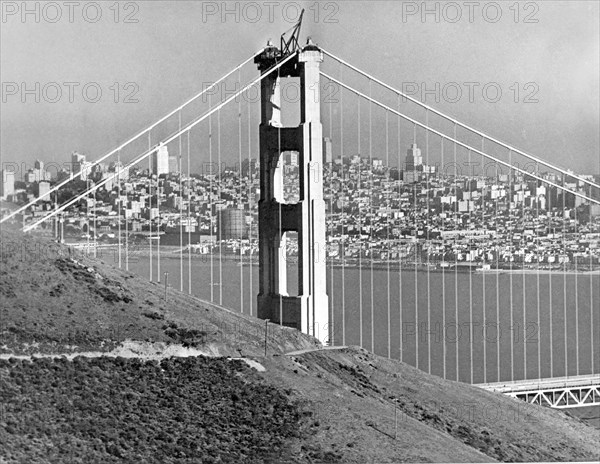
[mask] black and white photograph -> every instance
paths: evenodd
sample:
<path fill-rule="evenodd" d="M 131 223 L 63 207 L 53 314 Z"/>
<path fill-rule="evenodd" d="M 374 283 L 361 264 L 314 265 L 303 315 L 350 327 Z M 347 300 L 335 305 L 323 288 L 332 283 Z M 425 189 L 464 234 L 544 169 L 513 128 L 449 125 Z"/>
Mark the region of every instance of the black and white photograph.
<path fill-rule="evenodd" d="M 0 464 L 72 463 L 207 464 L 362 464 L 507 462 L 600 462 L 600 0 L 404 1 L 381 0 L 217 1 L 184 0 L 0 1 Z"/>

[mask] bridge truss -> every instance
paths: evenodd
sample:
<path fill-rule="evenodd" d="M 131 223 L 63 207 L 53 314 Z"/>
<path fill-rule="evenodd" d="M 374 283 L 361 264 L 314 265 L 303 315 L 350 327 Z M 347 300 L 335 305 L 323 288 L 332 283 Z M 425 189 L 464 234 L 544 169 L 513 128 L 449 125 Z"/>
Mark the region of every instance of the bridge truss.
<path fill-rule="evenodd" d="M 600 376 L 577 376 L 575 377 L 567 377 L 516 382 L 503 382 L 477 385 L 485 390 L 503 393 L 513 398 L 531 403 L 558 409 L 563 409 L 579 407 L 600 406 Z"/>

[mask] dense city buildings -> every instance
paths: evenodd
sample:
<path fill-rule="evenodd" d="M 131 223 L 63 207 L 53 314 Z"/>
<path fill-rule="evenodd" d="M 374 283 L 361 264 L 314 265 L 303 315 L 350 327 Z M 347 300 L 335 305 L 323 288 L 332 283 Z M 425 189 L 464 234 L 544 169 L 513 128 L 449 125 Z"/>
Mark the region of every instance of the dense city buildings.
<path fill-rule="evenodd" d="M 428 267 L 487 268 L 571 268 L 586 269 L 600 265 L 600 207 L 548 183 L 591 194 L 582 183 L 550 173 L 539 173 L 545 183 L 515 172 L 493 176 L 448 174 L 424 163 L 420 148 L 414 143 L 408 148 L 403 168 L 385 165 L 381 159 L 354 154 L 335 159 L 324 166 L 327 219 L 327 242 L 323 247 L 331 261 L 349 264 L 369 262 Z M 59 197 L 70 198 L 92 185 L 102 184 L 97 191 L 73 206 L 63 216 L 66 242 L 87 239 L 115 242 L 119 232 L 137 238 L 140 243 L 147 243 L 148 236 L 159 237 L 161 245 L 190 245 L 195 253 L 210 253 L 218 248 L 222 252 L 245 256 L 258 253 L 257 205 L 260 192 L 257 160 L 244 160 L 240 166 L 228 166 L 220 172 L 205 171 L 189 176 L 180 173 L 165 145 L 158 150 L 152 172 L 138 167 L 126 170 L 119 163 L 99 164 L 90 169 L 84 156 L 74 152 L 72 159 L 75 175 Z M 2 174 L 2 197 L 19 205 L 47 193 L 50 185 L 37 177 L 17 182 L 9 171 Z M 284 203 L 299 201 L 298 153 L 288 152 L 283 155 Z M 55 207 L 55 194 L 30 209 L 25 221 L 45 215 Z M 297 250 L 294 234 L 289 234 L 288 253 L 293 255 Z M 325 152 L 328 157 L 330 141 L 324 140 Z M 58 173 L 52 183 L 70 174 Z"/>

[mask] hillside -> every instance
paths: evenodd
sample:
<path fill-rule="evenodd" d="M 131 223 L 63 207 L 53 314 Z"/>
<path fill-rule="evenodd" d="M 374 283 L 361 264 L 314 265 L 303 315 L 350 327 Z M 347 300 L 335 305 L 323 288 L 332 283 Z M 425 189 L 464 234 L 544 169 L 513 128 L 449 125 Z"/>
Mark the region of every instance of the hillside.
<path fill-rule="evenodd" d="M 3 232 L 0 278 L 1 312 L 0 366 L 3 416 L 0 422 L 1 458 L 8 462 L 64 462 L 67 455 L 73 462 L 194 462 L 322 462 L 409 462 L 583 461 L 600 459 L 597 430 L 559 411 L 526 404 L 470 386 L 430 376 L 398 361 L 381 358 L 357 347 L 322 350 L 316 341 L 293 330 L 268 324 L 268 356 L 264 356 L 264 322 L 170 290 L 164 301 L 164 288 L 102 262 L 69 253 L 68 249 L 35 238 Z M 72 354 L 68 359 L 16 359 L 34 354 Z M 88 359 L 76 354 L 114 356 Z M 245 358 L 245 363 L 223 357 Z M 189 358 L 168 358 L 171 353 Z"/>

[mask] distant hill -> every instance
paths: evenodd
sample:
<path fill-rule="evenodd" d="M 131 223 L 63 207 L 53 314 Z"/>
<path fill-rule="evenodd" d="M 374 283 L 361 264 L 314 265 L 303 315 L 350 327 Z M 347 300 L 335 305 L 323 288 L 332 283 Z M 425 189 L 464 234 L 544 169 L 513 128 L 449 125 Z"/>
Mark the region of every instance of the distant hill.
<path fill-rule="evenodd" d="M 597 430 L 562 412 L 528 404 L 471 386 L 431 376 L 401 362 L 385 359 L 356 347 L 325 350 L 313 339 L 294 330 L 268 324 L 266 358 L 264 354 L 265 322 L 169 289 L 165 302 L 164 287 L 31 235 L 2 232 L 0 282 L 1 309 L 0 376 L 3 414 L 0 420 L 0 461 L 13 462 L 247 462 L 302 463 L 553 461 L 597 461 L 600 457 Z M 69 354 L 74 360 L 47 358 L 26 360 L 31 354 Z M 96 358 L 74 357 L 80 352 Z M 190 357 L 170 358 L 173 353 Z"/>

